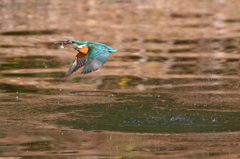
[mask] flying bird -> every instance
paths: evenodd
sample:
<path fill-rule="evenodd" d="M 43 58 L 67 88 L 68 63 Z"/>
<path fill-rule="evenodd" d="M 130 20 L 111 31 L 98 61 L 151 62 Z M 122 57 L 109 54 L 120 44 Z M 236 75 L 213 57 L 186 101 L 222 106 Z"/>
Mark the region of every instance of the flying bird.
<path fill-rule="evenodd" d="M 81 74 L 86 74 L 97 70 L 102 67 L 107 60 L 111 52 L 117 52 L 117 50 L 113 49 L 105 44 L 93 42 L 83 42 L 76 40 L 74 40 L 70 39 L 72 40 L 62 41 L 58 41 L 54 42 L 54 44 L 69 45 L 79 52 L 78 53 L 75 58 L 69 69 L 64 75 L 65 76 L 67 76 L 78 70 L 80 68 L 84 66 L 83 70 L 82 70 Z"/>

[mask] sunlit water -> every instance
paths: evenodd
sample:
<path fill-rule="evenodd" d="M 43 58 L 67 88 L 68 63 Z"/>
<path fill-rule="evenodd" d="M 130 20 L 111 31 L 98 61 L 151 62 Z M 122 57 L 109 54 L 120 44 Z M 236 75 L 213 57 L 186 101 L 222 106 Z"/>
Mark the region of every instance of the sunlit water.
<path fill-rule="evenodd" d="M 239 158 L 240 133 L 239 85 L 240 21 L 237 0 L 225 1 L 197 1 L 192 0 L 176 1 L 143 1 L 139 0 L 119 1 L 115 0 L 89 1 L 54 1 L 34 2 L 26 0 L 17 2 L 3 1 L 0 7 L 1 16 L 0 35 L 0 120 L 0 157 L 27 158 L 140 158 Z M 76 55 L 76 51 L 69 47 L 54 45 L 53 41 L 76 39 L 83 41 L 102 42 L 119 51 L 112 53 L 107 63 L 98 71 L 84 75 L 79 75 L 80 70 L 69 77 L 62 77 Z"/>

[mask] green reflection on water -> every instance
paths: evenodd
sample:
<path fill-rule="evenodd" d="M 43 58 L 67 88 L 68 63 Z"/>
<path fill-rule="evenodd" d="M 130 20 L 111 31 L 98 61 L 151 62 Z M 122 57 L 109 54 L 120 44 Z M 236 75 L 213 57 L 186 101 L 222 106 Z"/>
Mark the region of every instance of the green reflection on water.
<path fill-rule="evenodd" d="M 21 100 L 18 100 L 14 98 L 6 98 L 4 99 L 0 99 L 0 102 L 21 102 Z"/>
<path fill-rule="evenodd" d="M 235 131 L 239 129 L 240 112 L 234 112 L 209 111 L 205 110 L 190 110 L 184 109 L 185 107 L 174 99 L 165 94 L 158 94 L 152 93 L 146 94 L 114 93 L 115 98 L 119 102 L 105 103 L 97 103 L 73 105 L 67 105 L 59 107 L 54 111 L 67 113 L 67 119 L 59 119 L 55 122 L 60 125 L 64 125 L 79 129 L 88 130 L 101 130 L 120 131 L 131 132 L 170 133 L 197 132 L 227 131 Z"/>
<path fill-rule="evenodd" d="M 40 89 L 36 86 L 30 85 L 14 85 L 10 84 L 0 83 L 0 92 L 9 93 L 30 93 L 47 94 L 59 94 L 59 90 L 53 89 Z M 2 101 L 7 102 L 5 101 L 12 102 L 18 102 L 18 100 L 8 99 L 1 99 L 0 101 Z"/>
<path fill-rule="evenodd" d="M 55 147 L 52 141 L 32 141 L 34 142 L 21 143 L 20 146 L 24 146 L 23 150 L 30 151 L 46 151 L 55 149 Z"/>
<path fill-rule="evenodd" d="M 24 93 L 28 92 L 35 93 L 39 90 L 35 87 L 37 86 L 32 86 L 28 85 L 30 86 L 24 85 L 25 86 L 18 85 L 14 85 L 2 83 L 0 85 L 0 91 L 3 92 L 7 93 L 14 92 L 26 92 Z"/>
<path fill-rule="evenodd" d="M 58 31 L 52 30 L 40 30 L 30 31 L 26 30 L 28 31 L 12 31 L 4 32 L 0 33 L 0 35 L 4 35 L 13 36 L 22 35 L 20 36 L 25 35 L 44 35 L 53 34 L 57 32 Z"/>
<path fill-rule="evenodd" d="M 27 47 L 29 46 L 19 45 L 0 45 L 0 48 L 21 48 L 19 47 L 23 48 L 21 47 Z"/>
<path fill-rule="evenodd" d="M 7 77 L 59 77 L 63 76 L 63 73 L 61 72 L 52 72 L 50 73 L 5 73 L 1 74 L 2 76 Z"/>
<path fill-rule="evenodd" d="M 55 58 L 57 57 L 47 56 L 29 56 L 25 57 L 5 57 L 0 59 L 0 61 L 6 62 L 7 63 L 0 64 L 0 70 L 9 70 L 23 68 L 54 68 L 58 66 L 60 66 L 60 62 L 58 62 Z"/>

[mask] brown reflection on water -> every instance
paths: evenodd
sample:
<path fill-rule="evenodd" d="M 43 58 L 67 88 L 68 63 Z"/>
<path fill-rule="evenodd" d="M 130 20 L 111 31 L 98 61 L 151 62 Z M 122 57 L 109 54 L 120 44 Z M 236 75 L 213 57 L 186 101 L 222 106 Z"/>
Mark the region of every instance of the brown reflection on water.
<path fill-rule="evenodd" d="M 187 110 L 225 112 L 239 112 L 239 92 L 240 29 L 239 4 L 238 0 L 223 1 L 225 0 L 202 1 L 194 0 L 170 1 L 160 0 L 156 1 L 128 0 L 99 0 L 80 1 L 49 0 L 34 2 L 29 0 L 21 1 L 14 1 L 2 0 L 0 7 L 0 104 L 1 109 L 0 156 L 33 156 L 48 155 L 53 158 L 63 156 L 75 158 L 85 156 L 92 158 L 160 158 L 235 158 L 239 157 L 239 131 L 234 132 L 188 133 L 159 133 L 155 134 L 147 133 L 129 133 L 104 131 L 100 132 L 76 130 L 69 127 L 56 125 L 53 121 L 66 118 L 66 112 L 57 112 L 56 109 L 62 106 L 101 103 L 125 102 L 115 98 L 112 93 L 134 93 L 138 95 L 142 93 L 164 93 L 182 103 L 181 108 Z M 108 62 L 98 71 L 82 76 L 77 73 L 68 78 L 61 78 L 62 74 L 67 70 L 76 53 L 71 47 L 62 48 L 53 44 L 55 40 L 77 39 L 83 41 L 91 41 L 104 43 L 120 51 L 111 54 Z"/>
<path fill-rule="evenodd" d="M 1 156 L 26 156 L 22 158 L 32 157 L 31 156 L 50 158 L 68 158 L 70 157 L 76 159 L 80 157 L 97 158 L 160 158 L 207 158 L 237 158 L 239 149 L 239 133 L 205 133 L 171 134 L 137 134 L 139 133 L 132 134 L 124 133 L 102 132 L 84 132 L 77 130 L 67 129 L 63 127 L 60 129 L 51 127 L 45 128 L 45 131 L 41 131 L 35 132 L 27 131 L 27 135 L 20 132 L 11 132 L 4 138 L 0 139 L 1 145 Z"/>

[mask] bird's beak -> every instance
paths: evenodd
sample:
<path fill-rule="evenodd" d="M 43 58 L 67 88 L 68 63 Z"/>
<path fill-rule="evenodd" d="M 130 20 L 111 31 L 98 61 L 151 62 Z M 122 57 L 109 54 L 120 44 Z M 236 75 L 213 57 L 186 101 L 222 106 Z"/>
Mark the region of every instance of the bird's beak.
<path fill-rule="evenodd" d="M 54 44 L 59 44 L 66 45 L 73 44 L 69 41 L 55 41 Z"/>

